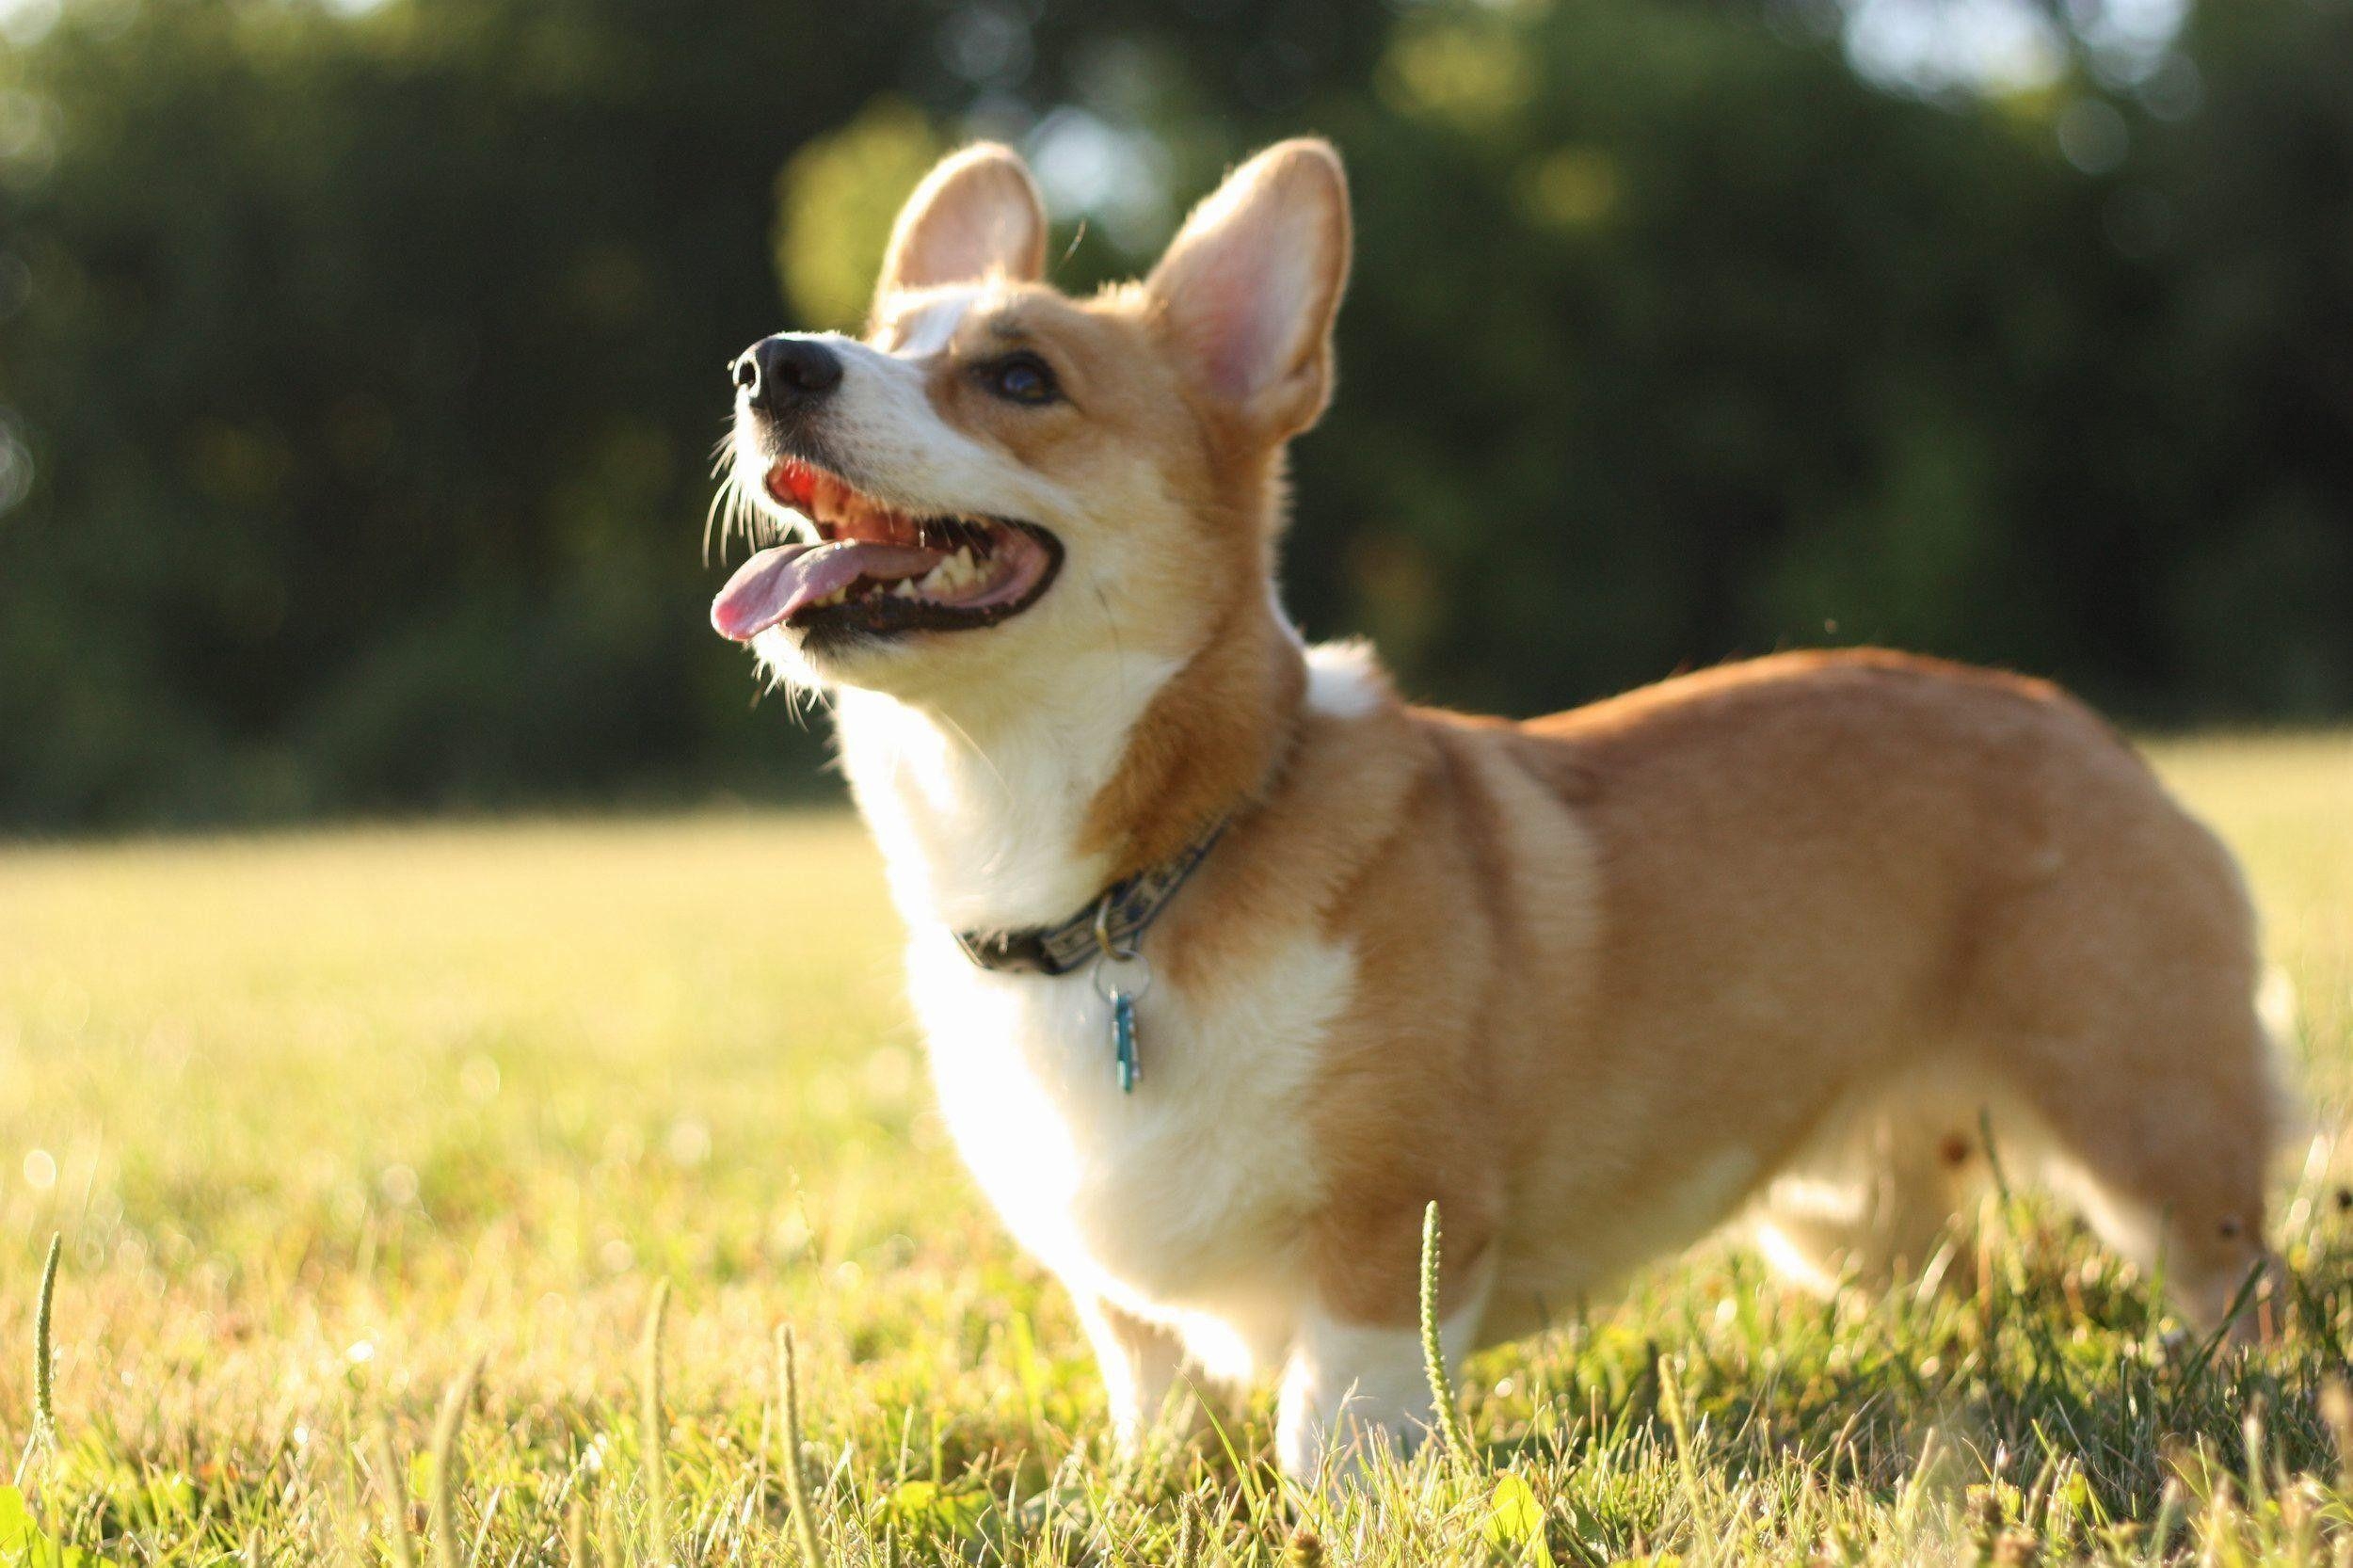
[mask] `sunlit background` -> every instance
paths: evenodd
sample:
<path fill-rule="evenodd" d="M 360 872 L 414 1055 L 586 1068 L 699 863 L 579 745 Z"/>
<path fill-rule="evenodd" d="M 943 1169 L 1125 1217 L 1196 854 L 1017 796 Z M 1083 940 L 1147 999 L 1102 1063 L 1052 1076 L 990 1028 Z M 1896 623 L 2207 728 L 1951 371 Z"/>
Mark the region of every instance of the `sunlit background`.
<path fill-rule="evenodd" d="M 1055 280 L 1076 290 L 1146 264 L 1184 206 L 1253 145 L 1305 130 L 1332 136 L 1351 162 L 1362 234 L 1335 414 L 1300 446 L 1289 599 L 1310 634 L 1372 633 L 1417 696 L 1511 712 L 1548 710 L 1729 655 L 1801 644 L 1887 641 L 2061 677 L 2143 728 L 2320 719 L 2353 714 L 2353 8 L 2340 0 L 0 0 L 0 825 L 39 832 L 594 800 L 658 801 L 824 791 L 819 738 L 752 704 L 746 662 L 705 631 L 703 606 L 725 568 L 699 553 L 728 357 L 769 329 L 855 325 L 897 201 L 940 151 L 976 135 L 1020 145 L 1056 207 Z"/>

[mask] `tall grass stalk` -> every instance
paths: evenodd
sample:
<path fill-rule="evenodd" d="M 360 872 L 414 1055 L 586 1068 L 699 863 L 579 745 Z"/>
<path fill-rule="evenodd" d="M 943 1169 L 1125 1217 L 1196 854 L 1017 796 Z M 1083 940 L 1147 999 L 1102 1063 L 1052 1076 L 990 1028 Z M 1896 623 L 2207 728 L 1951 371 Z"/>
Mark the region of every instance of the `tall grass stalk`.
<path fill-rule="evenodd" d="M 657 1281 L 651 1298 L 642 1349 L 642 1378 L 641 1439 L 645 1491 L 644 1533 L 648 1561 L 657 1568 L 670 1560 L 666 1488 L 662 1346 L 669 1291 L 667 1278 Z"/>
<path fill-rule="evenodd" d="M 339 1560 L 348 1568 L 373 1568 L 374 1560 L 368 1548 L 364 1524 L 365 1513 L 357 1445 L 348 1438 L 335 1447 L 338 1463 L 331 1467 L 336 1492 L 331 1516 L 340 1551 Z"/>
<path fill-rule="evenodd" d="M 34 1343 L 34 1406 L 31 1429 L 11 1482 L 22 1490 L 37 1452 L 55 1447 L 53 1314 L 55 1291 L 61 1253 L 61 1233 L 53 1233 L 46 1254 L 36 1306 Z"/>
<path fill-rule="evenodd" d="M 435 1425 L 431 1451 L 434 1469 L 434 1489 L 431 1501 L 431 1527 L 438 1568 L 462 1568 L 457 1540 L 456 1495 L 456 1491 L 457 1445 L 464 1419 L 487 1355 L 478 1353 L 445 1393 Z"/>
<path fill-rule="evenodd" d="M 1706 1527 L 1707 1507 L 1706 1491 L 1701 1476 L 1686 1408 L 1680 1366 L 1661 1355 L 1655 1364 L 1659 1407 L 1668 1424 L 1674 1448 L 1676 1467 L 1691 1517 L 1692 1553 L 1697 1561 L 1715 1561 L 1718 1553 Z"/>
<path fill-rule="evenodd" d="M 375 1433 L 376 1458 L 385 1489 L 387 1534 L 394 1568 L 418 1568 L 408 1531 L 406 1476 L 392 1440 L 390 1416 L 380 1418 Z"/>
<path fill-rule="evenodd" d="M 586 1509 L 583 1498 L 576 1494 L 568 1500 L 565 1518 L 566 1552 L 566 1568 L 588 1568 L 591 1560 L 588 1543 Z"/>
<path fill-rule="evenodd" d="M 1457 1461 L 1468 1462 L 1474 1454 L 1464 1428 L 1444 1352 L 1439 1316 L 1441 1253 L 1440 1205 L 1433 1199 L 1425 1210 L 1419 1269 L 1419 1319 L 1425 1368 L 1433 1398 L 1435 1425 L 1447 1450 Z"/>
<path fill-rule="evenodd" d="M 811 1568 L 822 1568 L 824 1558 L 808 1490 L 802 1456 L 803 1438 L 799 1406 L 796 1344 L 793 1329 L 788 1324 L 778 1332 L 779 1416 L 783 1448 L 783 1474 L 790 1509 L 803 1560 Z"/>

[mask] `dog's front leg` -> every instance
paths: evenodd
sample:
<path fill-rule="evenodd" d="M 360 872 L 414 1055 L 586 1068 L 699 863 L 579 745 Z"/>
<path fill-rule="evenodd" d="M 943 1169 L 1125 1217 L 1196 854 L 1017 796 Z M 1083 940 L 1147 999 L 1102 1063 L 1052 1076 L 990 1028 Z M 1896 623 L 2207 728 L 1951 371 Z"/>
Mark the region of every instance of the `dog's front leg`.
<path fill-rule="evenodd" d="M 1283 1473 L 1303 1483 L 1328 1489 L 1343 1486 L 1384 1448 L 1401 1456 L 1412 1451 L 1433 1430 L 1433 1403 L 1418 1326 L 1372 1326 L 1345 1323 L 1313 1308 L 1302 1315 L 1280 1390 L 1276 1450 Z M 1440 1336 L 1450 1373 L 1475 1340 L 1483 1299 L 1462 1304 L 1440 1324 Z"/>
<path fill-rule="evenodd" d="M 1173 1333 L 1144 1321 L 1101 1299 L 1079 1294 L 1075 1300 L 1081 1322 L 1093 1347 L 1105 1385 L 1118 1451 L 1125 1457 L 1137 1454 L 1167 1406 L 1182 1365 L 1182 1349 Z"/>

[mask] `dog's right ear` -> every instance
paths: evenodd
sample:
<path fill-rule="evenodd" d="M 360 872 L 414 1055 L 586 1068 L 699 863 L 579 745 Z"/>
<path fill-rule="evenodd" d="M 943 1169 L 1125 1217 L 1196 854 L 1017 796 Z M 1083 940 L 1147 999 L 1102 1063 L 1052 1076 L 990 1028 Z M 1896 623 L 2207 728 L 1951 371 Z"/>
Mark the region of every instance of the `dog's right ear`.
<path fill-rule="evenodd" d="M 1352 228 L 1345 177 L 1338 156 L 1324 140 L 1304 137 L 1274 145 L 1241 167 L 1192 214 L 1144 285 L 1160 327 L 1199 387 L 1258 430 L 1278 440 L 1314 424 L 1330 398 L 1333 377 L 1332 328 L 1349 269 Z"/>
<path fill-rule="evenodd" d="M 994 143 L 978 143 L 951 155 L 935 168 L 909 197 L 896 221 L 877 287 L 878 298 L 895 291 L 977 280 L 996 274 L 1026 282 L 1043 275 L 1048 226 L 1039 192 L 1026 166 L 1012 150 Z"/>

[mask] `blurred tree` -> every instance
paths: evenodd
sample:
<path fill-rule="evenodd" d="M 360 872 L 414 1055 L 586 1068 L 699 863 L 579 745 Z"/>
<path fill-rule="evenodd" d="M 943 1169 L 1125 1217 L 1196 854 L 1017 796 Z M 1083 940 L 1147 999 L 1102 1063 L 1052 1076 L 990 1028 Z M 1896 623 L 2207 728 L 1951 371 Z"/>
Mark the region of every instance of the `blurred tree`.
<path fill-rule="evenodd" d="M 633 791 L 776 790 L 809 776 L 813 744 L 778 722 L 746 723 L 744 662 L 702 629 L 715 570 L 695 557 L 729 356 L 782 321 L 854 321 L 898 197 L 965 130 L 1021 139 L 1066 213 L 1055 277 L 1074 287 L 1142 264 L 1179 206 L 1252 144 L 1306 128 L 1335 134 L 1353 162 L 1363 234 L 1334 418 L 1302 444 L 1291 596 L 1311 632 L 1372 631 L 1420 693 L 1530 712 L 1744 650 L 1869 637 L 2052 672 L 2145 719 L 2345 714 L 2353 688 L 2353 8 L 2344 0 L 2232 0 L 2201 7 L 2175 43 L 2128 59 L 2084 43 L 2034 89 L 1921 94 L 1858 76 L 1822 7 L 1621 0 L 1554 4 L 1074 0 L 394 0 L 354 15 L 301 0 L 71 0 L 47 36 L 0 47 L 0 822 L 21 825 L 254 816 Z"/>
<path fill-rule="evenodd" d="M 643 789 L 772 788 L 807 778 L 812 755 L 781 726 L 741 722 L 752 691 L 742 662 L 702 628 L 711 578 L 691 547 L 709 495 L 707 456 L 723 424 L 728 359 L 781 318 L 768 243 L 777 176 L 796 149 L 886 101 L 937 122 L 1007 82 L 1059 83 L 1075 58 L 1132 39 L 1209 62 L 1250 49 L 1264 28 L 1228 16 L 1110 4 L 1037 24 L 1007 8 L 913 0 L 393 0 L 373 10 L 289 0 L 77 0 L 47 35 L 0 55 L 0 823 L 24 824 L 249 816 Z M 844 278 L 824 216 L 791 213 L 783 245 L 818 310 L 840 311 Z M 920 168 L 905 161 L 852 174 L 878 185 L 836 192 L 885 215 Z"/>
<path fill-rule="evenodd" d="M 766 188 L 780 157 L 894 71 L 899 47 L 834 7 L 419 0 L 349 22 L 307 6 L 152 0 L 136 8 L 81 8 L 16 66 L 63 125 L 55 167 L 9 197 L 0 244 L 30 267 L 29 303 L 6 328 L 5 401 L 24 409 L 45 481 L 0 540 L 10 605 L 0 652 L 0 802 L 20 820 L 394 805 L 550 789 L 597 789 L 685 766 L 723 733 L 709 711 L 741 709 L 744 689 L 700 660 L 695 562 L 676 520 L 696 508 L 730 353 L 776 321 L 762 245 Z M 863 14 L 913 30 L 919 11 L 876 5 Z M 791 70 L 814 53 L 838 70 Z"/>
<path fill-rule="evenodd" d="M 798 325 L 856 331 L 863 322 L 899 208 L 906 195 L 950 148 L 926 117 L 902 99 L 885 96 L 871 104 L 848 125 L 807 143 L 793 154 L 777 181 L 776 269 Z"/>
<path fill-rule="evenodd" d="M 1833 34 L 1792 29 L 1772 8 L 1589 4 L 1415 10 L 1400 23 L 1369 93 L 1344 93 L 1322 110 L 1354 159 L 1364 256 L 1342 328 L 1345 388 L 1329 426 L 1304 445 L 1293 583 L 1313 624 L 1370 627 L 1433 695 L 1527 712 L 1587 697 L 1695 663 L 1795 644 L 1876 640 L 2052 672 L 2144 719 L 2342 713 L 2353 705 L 2353 337 L 2345 330 L 2353 263 L 2342 196 L 2353 186 L 2353 8 L 2301 0 L 2251 0 L 2206 12 L 2165 66 L 2206 84 L 2195 112 L 2171 75 L 2105 87 L 2085 65 L 2049 89 L 1931 103 L 1869 87 L 1845 67 Z M 2069 129 L 2089 108 L 2126 143 L 2093 173 L 2073 161 Z"/>

